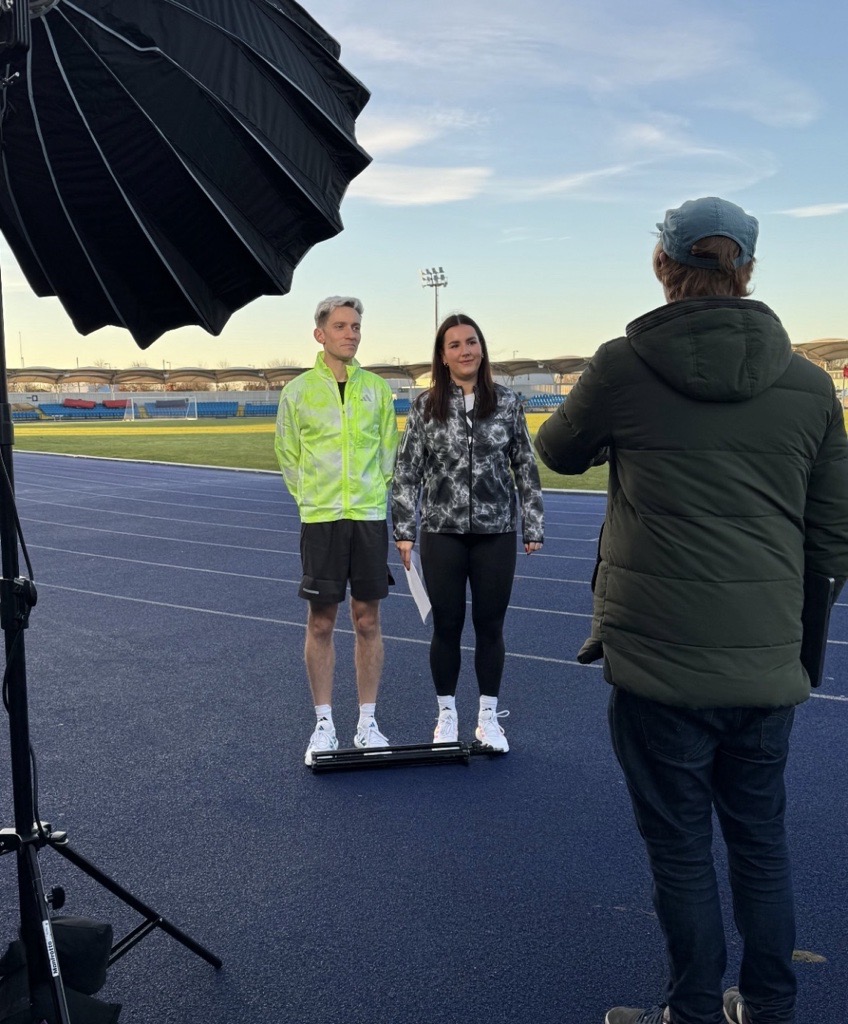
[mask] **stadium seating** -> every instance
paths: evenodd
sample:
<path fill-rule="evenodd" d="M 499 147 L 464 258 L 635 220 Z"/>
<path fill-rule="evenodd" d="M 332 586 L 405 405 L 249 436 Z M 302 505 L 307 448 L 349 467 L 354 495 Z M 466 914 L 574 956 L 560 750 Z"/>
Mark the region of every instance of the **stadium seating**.
<path fill-rule="evenodd" d="M 148 418 L 167 419 L 175 418 L 186 419 L 188 400 L 164 401 L 158 401 L 143 403 Z"/>
<path fill-rule="evenodd" d="M 123 405 L 107 407 L 103 404 L 90 402 L 86 403 L 80 403 L 74 400 L 67 400 L 62 403 L 40 403 L 38 410 L 33 410 L 31 414 L 24 415 L 18 418 L 30 420 L 36 420 L 41 418 L 82 420 L 123 419 L 125 409 Z"/>
<path fill-rule="evenodd" d="M 245 403 L 244 408 L 244 416 L 259 416 L 263 417 L 272 416 L 276 416 L 277 410 L 277 405 L 273 403 Z"/>
<path fill-rule="evenodd" d="M 552 411 L 559 407 L 563 400 L 564 396 L 553 394 L 535 394 L 525 400 L 525 409 L 532 411 Z"/>
<path fill-rule="evenodd" d="M 199 418 L 224 418 L 237 416 L 238 412 L 238 402 L 197 402 L 197 414 Z"/>

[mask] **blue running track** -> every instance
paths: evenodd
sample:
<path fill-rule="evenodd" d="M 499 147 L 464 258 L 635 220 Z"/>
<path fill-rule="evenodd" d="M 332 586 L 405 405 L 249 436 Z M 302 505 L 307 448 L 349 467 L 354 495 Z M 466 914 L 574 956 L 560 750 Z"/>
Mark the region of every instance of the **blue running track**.
<path fill-rule="evenodd" d="M 113 966 L 101 997 L 123 1003 L 122 1024 L 600 1024 L 609 1005 L 651 1005 L 664 993 L 664 953 L 651 905 L 649 874 L 606 732 L 607 686 L 598 667 L 581 667 L 572 660 L 589 624 L 591 574 L 605 499 L 588 493 L 547 494 L 547 540 L 542 553 L 520 558 L 507 629 L 507 667 L 501 702 L 512 752 L 505 758 L 448 766 L 314 776 L 302 763 L 313 716 L 302 660 L 305 608 L 297 597 L 299 521 L 279 477 L 267 474 L 19 454 L 15 464 L 19 507 L 40 593 L 26 637 L 32 738 L 38 759 L 40 816 L 69 831 L 73 847 L 225 960 L 218 972 L 159 931 Z M 799 1024 L 848 1021 L 848 921 L 845 886 L 848 851 L 848 604 L 835 609 L 825 685 L 798 713 L 789 777 L 791 834 L 799 911 Z M 428 638 L 392 554 L 399 584 L 382 609 L 387 659 L 377 720 L 394 743 L 426 740 L 436 719 L 427 658 Z M 51 850 L 39 857 L 46 884 L 67 888 L 67 912 L 109 920 L 121 935 L 139 919 Z M 342 611 L 337 646 L 336 723 L 343 742 L 351 742 L 356 718 L 350 623 Z M 16 934 L 17 902 L 14 858 L 0 859 L 1 947 Z M 476 711 L 469 628 L 458 702 L 461 737 L 471 739 Z M 0 761 L 0 826 L 13 825 L 6 741 Z M 739 952 L 728 914 L 732 984 Z"/>

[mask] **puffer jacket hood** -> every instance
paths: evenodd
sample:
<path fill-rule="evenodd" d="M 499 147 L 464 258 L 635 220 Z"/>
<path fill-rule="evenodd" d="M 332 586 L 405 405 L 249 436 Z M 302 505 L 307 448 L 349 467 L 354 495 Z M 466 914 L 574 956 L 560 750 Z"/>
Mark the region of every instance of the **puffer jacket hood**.
<path fill-rule="evenodd" d="M 736 402 L 749 400 L 772 386 L 787 371 L 792 355 L 791 342 L 780 321 L 771 309 L 762 303 L 746 299 L 709 298 L 678 301 L 664 306 L 645 315 L 627 326 L 626 333 L 635 352 L 658 375 L 675 390 L 692 399 L 709 402 Z"/>

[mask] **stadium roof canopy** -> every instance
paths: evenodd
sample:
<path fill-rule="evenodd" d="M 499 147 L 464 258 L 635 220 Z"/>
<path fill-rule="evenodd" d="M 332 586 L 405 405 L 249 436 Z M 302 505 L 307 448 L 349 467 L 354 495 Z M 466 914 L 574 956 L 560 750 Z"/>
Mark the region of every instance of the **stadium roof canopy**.
<path fill-rule="evenodd" d="M 70 369 L 44 367 L 8 368 L 8 382 L 48 383 L 55 386 L 80 383 L 95 383 L 120 389 L 121 385 L 166 384 L 189 384 L 199 381 L 220 385 L 239 382 L 252 382 L 271 388 L 281 387 L 311 367 L 278 366 L 258 369 L 254 367 L 230 367 L 214 369 L 195 367 L 164 369 L 137 367 L 122 370 L 100 367 L 82 367 Z M 532 359 L 525 358 L 492 362 L 494 375 L 512 378 L 527 374 L 549 373 L 554 376 L 581 372 L 588 364 L 590 356 L 568 355 L 554 358 Z M 814 360 L 824 362 L 848 359 L 848 339 L 828 338 L 795 345 L 795 350 Z M 377 364 L 364 367 L 386 379 L 415 381 L 429 373 L 431 362 Z"/>
<path fill-rule="evenodd" d="M 194 367 L 163 369 L 148 367 L 133 367 L 125 370 L 100 367 L 83 367 L 68 369 L 45 367 L 27 367 L 19 369 L 8 369 L 8 382 L 46 383 L 56 386 L 67 384 L 92 383 L 118 388 L 124 385 L 155 384 L 189 384 L 198 380 L 219 385 L 237 382 L 254 382 L 273 388 L 280 387 L 311 367 L 281 367 L 258 368 L 251 367 L 232 367 L 213 369 Z M 554 375 L 582 370 L 588 363 L 588 356 L 568 356 L 552 360 L 518 359 L 502 361 L 491 364 L 495 375 L 510 377 L 531 373 L 550 373 Z M 364 368 L 386 379 L 415 381 L 430 371 L 430 361 L 406 364 L 396 363 L 371 365 Z"/>
<path fill-rule="evenodd" d="M 827 338 L 800 344 L 793 347 L 798 351 L 812 359 L 824 362 L 837 360 L 848 359 L 848 339 L 832 338 Z"/>

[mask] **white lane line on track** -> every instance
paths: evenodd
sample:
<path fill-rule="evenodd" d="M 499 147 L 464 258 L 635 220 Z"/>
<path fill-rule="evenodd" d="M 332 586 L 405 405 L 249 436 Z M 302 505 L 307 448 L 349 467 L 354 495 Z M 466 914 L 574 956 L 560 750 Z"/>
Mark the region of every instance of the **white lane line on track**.
<path fill-rule="evenodd" d="M 106 534 L 110 536 L 125 537 L 171 543 L 248 551 L 256 553 L 282 555 L 299 558 L 299 551 L 260 548 L 202 540 L 179 538 L 171 538 L 78 525 L 71 526 L 31 518 L 27 521 L 89 532 Z M 515 579 L 534 581 L 588 585 L 588 580 L 576 580 L 558 577 L 544 577 L 516 574 Z M 43 547 L 49 550 L 65 551 L 70 549 L 54 548 L 45 545 L 29 544 L 33 549 Z M 93 556 L 98 556 L 93 552 L 81 552 Z M 104 555 L 101 557 L 118 557 Z M 145 560 L 137 560 L 143 564 Z"/>
<path fill-rule="evenodd" d="M 220 507 L 200 505 L 193 503 L 178 502 L 138 497 L 133 495 L 118 495 L 87 490 L 75 492 L 77 497 L 95 497 L 124 502 L 138 502 L 144 504 L 205 511 L 221 512 L 228 514 L 290 518 L 299 519 L 299 515 L 278 511 L 261 511 L 245 509 L 225 509 Z M 21 500 L 54 505 L 60 503 L 47 501 L 38 497 L 25 497 Z M 97 506 L 93 506 L 91 510 L 102 510 Z M 44 490 L 54 491 L 56 489 L 44 487 Z M 66 506 L 70 507 L 79 507 L 88 508 L 88 506 Z M 112 512 L 111 508 L 102 511 Z M 67 493 L 58 491 L 55 493 Z"/>
<path fill-rule="evenodd" d="M 522 580 L 534 582 L 547 582 L 571 584 L 575 584 L 583 586 L 589 586 L 591 580 L 587 579 L 576 579 L 561 577 L 547 577 L 541 576 L 516 574 L 514 580 Z"/>
<path fill-rule="evenodd" d="M 29 502 L 38 506 L 58 507 L 88 512 L 96 512 L 106 516 L 115 516 L 137 518 L 148 520 L 169 522 L 195 526 L 206 526 L 214 528 L 224 528 L 286 534 L 299 534 L 300 530 L 279 529 L 271 527 L 250 526 L 238 523 L 226 523 L 181 519 L 170 516 L 158 516 L 141 513 L 106 509 L 96 506 L 87 506 L 61 502 L 46 501 L 36 498 L 18 498 L 19 502 Z M 556 537 L 551 540 L 575 543 L 596 544 L 597 538 Z M 536 557 L 562 558 L 579 557 L 553 554 L 543 551 L 536 553 Z M 29 516 L 24 513 L 21 517 L 23 521 L 30 520 Z M 235 510 L 230 510 L 232 514 L 243 514 Z M 75 526 L 77 524 L 60 524 L 53 525 Z M 33 522 L 46 522 L 42 520 L 32 519 Z M 254 515 L 271 513 L 247 513 Z"/>
<path fill-rule="evenodd" d="M 289 626 L 305 630 L 305 623 L 288 620 L 257 616 L 157 601 L 49 584 L 40 584 L 44 587 L 65 592 L 134 603 L 219 617 L 231 618 L 273 625 Z M 505 651 L 506 657 L 522 660 L 597 670 L 603 669 L 603 664 L 582 665 L 574 660 L 556 658 Z M 428 646 L 431 640 L 383 634 L 384 640 Z M 848 697 L 822 694 L 810 694 L 811 698 L 827 699 L 842 702 L 848 702 Z M 354 630 L 336 626 L 336 633 L 354 636 Z M 473 652 L 475 648 L 462 644 L 461 651 Z"/>
<path fill-rule="evenodd" d="M 292 552 L 276 549 L 252 548 L 215 542 L 172 537 L 171 538 L 81 525 L 76 523 L 68 523 L 45 520 L 28 515 L 22 515 L 22 522 L 53 526 L 71 530 L 81 530 L 161 541 L 170 541 L 175 543 L 206 544 L 212 547 L 239 548 L 246 550 L 299 556 L 299 552 Z M 171 517 L 142 516 L 137 517 L 160 521 L 185 523 L 189 525 L 208 525 L 263 532 L 298 535 L 300 530 L 275 530 L 270 528 L 252 527 L 242 527 L 232 524 L 207 524 L 197 521 L 176 520 Z M 537 552 L 533 556 L 537 561 L 544 558 L 590 561 L 595 563 L 596 557 L 562 555 Z M 516 576 L 516 578 L 545 579 L 544 577 L 536 577 Z M 111 513 L 125 516 L 131 513 Z"/>
<path fill-rule="evenodd" d="M 538 608 L 522 606 L 510 604 L 509 606 L 510 610 L 521 611 L 544 614 L 550 614 L 571 617 L 592 619 L 591 613 L 583 613 L 551 609 L 547 608 Z"/>
<path fill-rule="evenodd" d="M 30 544 L 29 548 L 33 550 L 40 550 L 51 551 L 63 554 L 122 562 L 137 565 L 143 567 L 158 568 L 225 576 L 248 580 L 265 581 L 277 583 L 299 584 L 300 579 L 288 579 L 276 576 L 272 577 L 252 574 L 231 572 L 225 570 L 205 568 L 172 563 L 165 563 L 142 559 L 69 549 L 39 544 Z"/>
<path fill-rule="evenodd" d="M 139 518 L 146 520 L 170 522 L 194 526 L 205 526 L 215 528 L 222 528 L 286 534 L 299 534 L 300 530 L 288 530 L 238 524 L 179 519 L 172 516 L 157 516 L 133 512 L 127 512 L 88 506 L 84 506 L 67 503 L 44 501 L 40 499 L 23 499 L 41 507 L 45 506 L 65 508 L 89 512 L 95 512 L 108 516 Z M 29 518 L 22 514 L 21 518 L 24 522 Z M 240 514 L 233 510 L 232 514 Z"/>
<path fill-rule="evenodd" d="M 109 480 L 107 486 L 114 489 L 120 488 L 133 491 L 140 491 L 145 493 L 160 492 L 169 495 L 176 495 L 192 497 L 198 497 L 210 500 L 240 501 L 293 507 L 293 501 L 289 498 L 257 498 L 240 495 L 231 495 L 175 489 L 164 485 L 135 484 L 123 484 Z M 24 475 L 16 473 L 16 484 L 22 483 L 26 486 L 43 488 L 47 486 L 40 482 L 28 481 Z M 61 478 L 52 476 L 51 480 L 66 479 L 75 487 L 80 486 L 80 482 L 72 475 Z M 93 482 L 93 486 L 104 486 L 104 480 Z M 66 489 L 54 488 L 60 493 L 67 493 Z M 92 485 L 85 481 L 85 486 Z"/>
<path fill-rule="evenodd" d="M 270 554 L 300 557 L 299 551 L 288 551 L 275 548 L 271 549 L 245 546 L 240 544 L 229 544 L 204 540 L 198 540 L 187 538 L 172 538 L 155 535 L 149 535 L 98 527 L 93 527 L 76 524 L 59 523 L 34 518 L 28 516 L 22 521 L 60 527 L 71 530 L 79 530 L 104 534 L 117 537 L 127 537 L 155 541 L 159 543 L 163 542 L 195 545 L 255 552 Z"/>
<path fill-rule="evenodd" d="M 290 620 L 278 619 L 158 601 L 62 586 L 57 584 L 41 583 L 40 587 L 64 592 L 146 605 L 154 607 L 191 612 L 199 614 L 243 620 L 272 625 L 288 626 L 305 630 L 305 622 L 295 622 Z M 543 662 L 562 665 L 572 665 L 582 668 L 601 668 L 601 665 L 584 666 L 573 660 L 562 659 L 523 654 L 507 651 L 506 656 L 516 659 Z M 391 635 L 383 633 L 383 640 L 429 646 L 431 640 Z M 354 630 L 337 626 L 335 632 L 347 635 L 354 636 Z M 463 645 L 461 650 L 473 653 L 474 647 Z"/>
<path fill-rule="evenodd" d="M 94 552 L 89 552 L 39 544 L 29 544 L 32 550 L 50 551 L 67 555 L 121 562 L 146 567 L 199 573 L 243 579 L 292 585 L 299 585 L 300 579 L 242 573 L 171 563 L 166 563 Z M 532 612 L 570 617 L 591 618 L 591 614 L 557 610 L 548 608 L 535 608 L 509 604 L 511 610 Z M 390 592 L 389 597 L 412 599 L 412 594 L 395 590 Z M 391 566 L 400 572 L 402 566 L 398 563 Z M 472 601 L 468 600 L 465 604 L 470 607 Z M 570 582 L 556 579 L 554 582 Z M 569 581 L 580 583 L 585 581 Z"/>

